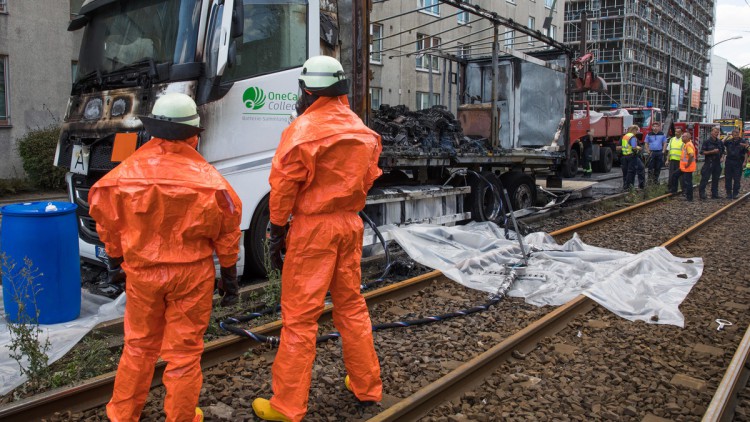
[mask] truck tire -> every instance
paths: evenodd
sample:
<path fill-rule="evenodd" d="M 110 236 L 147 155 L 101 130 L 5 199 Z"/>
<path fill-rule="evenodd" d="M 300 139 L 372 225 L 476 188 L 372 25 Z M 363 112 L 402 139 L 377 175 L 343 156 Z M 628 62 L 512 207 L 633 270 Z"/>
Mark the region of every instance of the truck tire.
<path fill-rule="evenodd" d="M 593 171 L 601 173 L 609 173 L 612 168 L 614 159 L 614 155 L 611 148 L 608 146 L 603 146 L 600 150 L 600 155 L 599 160 L 592 163 L 592 167 Z"/>
<path fill-rule="evenodd" d="M 516 171 L 513 171 L 502 174 L 501 180 L 508 193 L 509 198 L 510 196 L 511 205 L 514 211 L 534 206 L 536 203 L 536 184 L 534 179 L 529 175 L 525 173 Z"/>
<path fill-rule="evenodd" d="M 491 187 L 481 178 L 471 173 L 467 175 L 467 183 L 471 188 L 471 192 L 468 196 L 468 207 L 473 219 L 471 220 L 479 222 L 490 221 L 503 211 L 495 209 L 497 205 L 495 196 Z M 482 177 L 494 185 L 498 191 L 502 196 L 502 191 L 501 182 L 494 173 L 487 171 L 481 173 Z"/>
<path fill-rule="evenodd" d="M 571 149 L 570 153 L 566 160 L 562 163 L 562 173 L 563 177 L 570 178 L 574 177 L 577 173 L 579 164 L 579 159 L 577 151 Z"/>
<path fill-rule="evenodd" d="M 265 243 L 270 235 L 270 223 L 269 196 L 267 195 L 258 205 L 251 221 L 249 229 L 245 234 L 244 240 L 245 254 L 245 270 L 243 278 L 248 279 L 254 276 L 265 277 L 266 273 L 265 263 L 266 259 L 265 254 Z"/>

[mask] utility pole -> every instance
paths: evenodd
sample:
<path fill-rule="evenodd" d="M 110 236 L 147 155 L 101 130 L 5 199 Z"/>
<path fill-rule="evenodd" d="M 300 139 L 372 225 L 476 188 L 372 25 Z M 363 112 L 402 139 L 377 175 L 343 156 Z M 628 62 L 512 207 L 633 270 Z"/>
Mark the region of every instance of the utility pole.
<path fill-rule="evenodd" d="M 671 86 L 672 88 L 671 78 L 672 54 L 667 54 L 667 67 L 666 90 L 666 110 L 665 110 L 667 114 L 672 115 L 671 106 L 671 93 L 672 95 Z"/>
<path fill-rule="evenodd" d="M 491 101 L 491 134 L 492 138 L 490 144 L 493 148 L 499 146 L 499 124 L 497 112 L 497 91 L 499 72 L 498 68 L 499 64 L 499 29 L 497 23 L 493 23 L 493 31 L 492 62 Z"/>

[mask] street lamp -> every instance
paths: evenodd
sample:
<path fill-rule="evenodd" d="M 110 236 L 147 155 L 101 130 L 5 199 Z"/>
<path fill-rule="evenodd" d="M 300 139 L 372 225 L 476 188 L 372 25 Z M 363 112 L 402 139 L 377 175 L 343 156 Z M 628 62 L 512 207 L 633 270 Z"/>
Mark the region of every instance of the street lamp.
<path fill-rule="evenodd" d="M 687 117 L 688 121 L 691 121 L 692 105 L 692 84 L 694 68 L 695 67 L 693 61 L 691 61 L 690 75 L 689 84 L 689 91 L 690 97 L 688 101 L 687 113 Z M 712 48 L 719 44 L 729 41 L 743 38 L 742 34 L 737 36 L 731 37 L 717 42 L 710 46 L 708 48 L 704 54 L 706 54 L 710 52 Z M 699 98 L 700 100 L 700 93 Z M 709 59 L 710 62 L 710 56 Z"/>

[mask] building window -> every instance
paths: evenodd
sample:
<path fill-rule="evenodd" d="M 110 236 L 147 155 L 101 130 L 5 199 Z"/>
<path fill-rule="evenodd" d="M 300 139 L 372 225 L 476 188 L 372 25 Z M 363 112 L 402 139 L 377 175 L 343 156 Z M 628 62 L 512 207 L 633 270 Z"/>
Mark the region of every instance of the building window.
<path fill-rule="evenodd" d="M 372 87 L 369 90 L 370 94 L 371 104 L 371 110 L 378 110 L 380 107 L 382 103 L 382 88 Z"/>
<path fill-rule="evenodd" d="M 76 75 L 78 75 L 78 62 L 74 60 L 70 63 L 70 78 L 73 83 L 77 82 L 76 81 Z"/>
<path fill-rule="evenodd" d="M 459 11 L 457 15 L 457 23 L 460 24 L 465 25 L 469 23 L 469 13 L 465 11 Z"/>
<path fill-rule="evenodd" d="M 418 0 L 418 7 L 419 11 L 425 13 L 437 16 L 439 16 L 439 0 Z"/>
<path fill-rule="evenodd" d="M 421 34 L 417 34 L 417 47 L 418 53 L 416 57 L 416 69 L 429 70 L 431 64 L 432 71 L 436 73 L 439 72 L 439 62 L 438 58 L 428 54 L 420 53 L 423 50 L 440 47 L 440 39 L 436 37 L 432 37 Z"/>
<path fill-rule="evenodd" d="M 535 17 L 529 16 L 528 21 L 528 28 L 532 30 L 535 30 Z M 528 43 L 531 45 L 535 44 L 534 43 L 534 38 L 530 36 L 528 36 Z"/>
<path fill-rule="evenodd" d="M 69 1 L 70 7 L 70 14 L 73 15 L 77 15 L 79 12 L 84 1 L 85 0 L 71 0 Z"/>
<path fill-rule="evenodd" d="M 370 24 L 370 34 L 371 38 L 370 49 L 370 63 L 382 64 L 383 34 L 383 26 L 379 24 Z"/>
<path fill-rule="evenodd" d="M 0 56 L 0 126 L 10 125 L 9 98 L 7 87 L 9 85 L 8 78 L 8 61 L 6 56 Z"/>
<path fill-rule="evenodd" d="M 551 25 L 550 29 L 550 33 L 549 36 L 554 40 L 556 40 L 557 33 L 557 29 L 555 25 Z"/>
<path fill-rule="evenodd" d="M 416 105 L 418 110 L 425 109 L 429 108 L 430 106 L 439 105 L 440 103 L 440 95 L 437 93 L 433 93 L 432 100 L 432 104 L 429 104 L 429 93 L 417 91 L 416 96 Z"/>
<path fill-rule="evenodd" d="M 545 8 L 550 9 L 552 8 L 554 1 L 555 0 L 545 0 Z"/>
<path fill-rule="evenodd" d="M 514 44 L 514 32 L 515 31 L 511 30 L 504 33 L 504 44 L 507 49 L 512 49 Z"/>
<path fill-rule="evenodd" d="M 458 47 L 457 52 L 459 57 L 466 59 L 468 59 L 471 53 L 471 49 L 470 45 L 458 43 L 457 46 Z"/>
<path fill-rule="evenodd" d="M 7 0 L 0 0 L 0 13 L 7 13 Z"/>

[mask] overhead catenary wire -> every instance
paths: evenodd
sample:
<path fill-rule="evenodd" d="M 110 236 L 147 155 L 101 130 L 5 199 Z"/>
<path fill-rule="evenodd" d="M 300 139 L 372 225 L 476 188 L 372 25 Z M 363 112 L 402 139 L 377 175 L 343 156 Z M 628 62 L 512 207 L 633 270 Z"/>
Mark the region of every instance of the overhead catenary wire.
<path fill-rule="evenodd" d="M 460 37 L 447 41 L 436 47 L 429 47 L 412 51 L 407 52 L 403 52 L 400 54 L 392 55 L 388 55 L 389 58 L 392 58 L 406 56 L 410 56 L 416 54 L 422 54 L 429 50 L 440 49 L 444 46 L 461 40 L 477 34 L 483 32 L 493 29 L 493 27 L 489 27 L 468 35 Z M 414 44 L 414 41 L 407 44 L 404 44 L 396 48 L 408 46 Z M 483 38 L 486 39 L 493 37 Z M 470 45 L 469 43 L 465 45 Z"/>
<path fill-rule="evenodd" d="M 456 26 L 436 33 L 430 34 L 424 34 L 424 39 L 429 38 L 435 37 L 461 28 L 461 26 Z M 420 40 L 418 37 L 417 40 L 413 40 L 407 43 L 405 43 L 395 47 L 391 47 L 380 51 L 381 53 L 389 51 L 396 50 L 400 48 L 412 45 Z M 482 32 L 493 28 L 491 27 L 485 29 L 477 32 Z M 458 39 L 453 39 L 456 40 Z"/>
<path fill-rule="evenodd" d="M 435 7 L 434 3 L 429 5 L 419 8 L 405 12 L 395 15 L 394 15 L 371 22 L 372 23 L 380 23 L 408 15 L 414 13 Z"/>
<path fill-rule="evenodd" d="M 406 33 L 410 33 L 415 30 L 420 28 L 425 27 L 444 20 L 450 18 L 454 17 L 463 12 L 457 12 L 457 13 L 450 15 L 445 16 L 441 18 L 431 21 L 427 23 L 410 28 L 390 35 L 378 38 L 374 38 L 370 41 L 380 41 L 398 36 Z"/>

